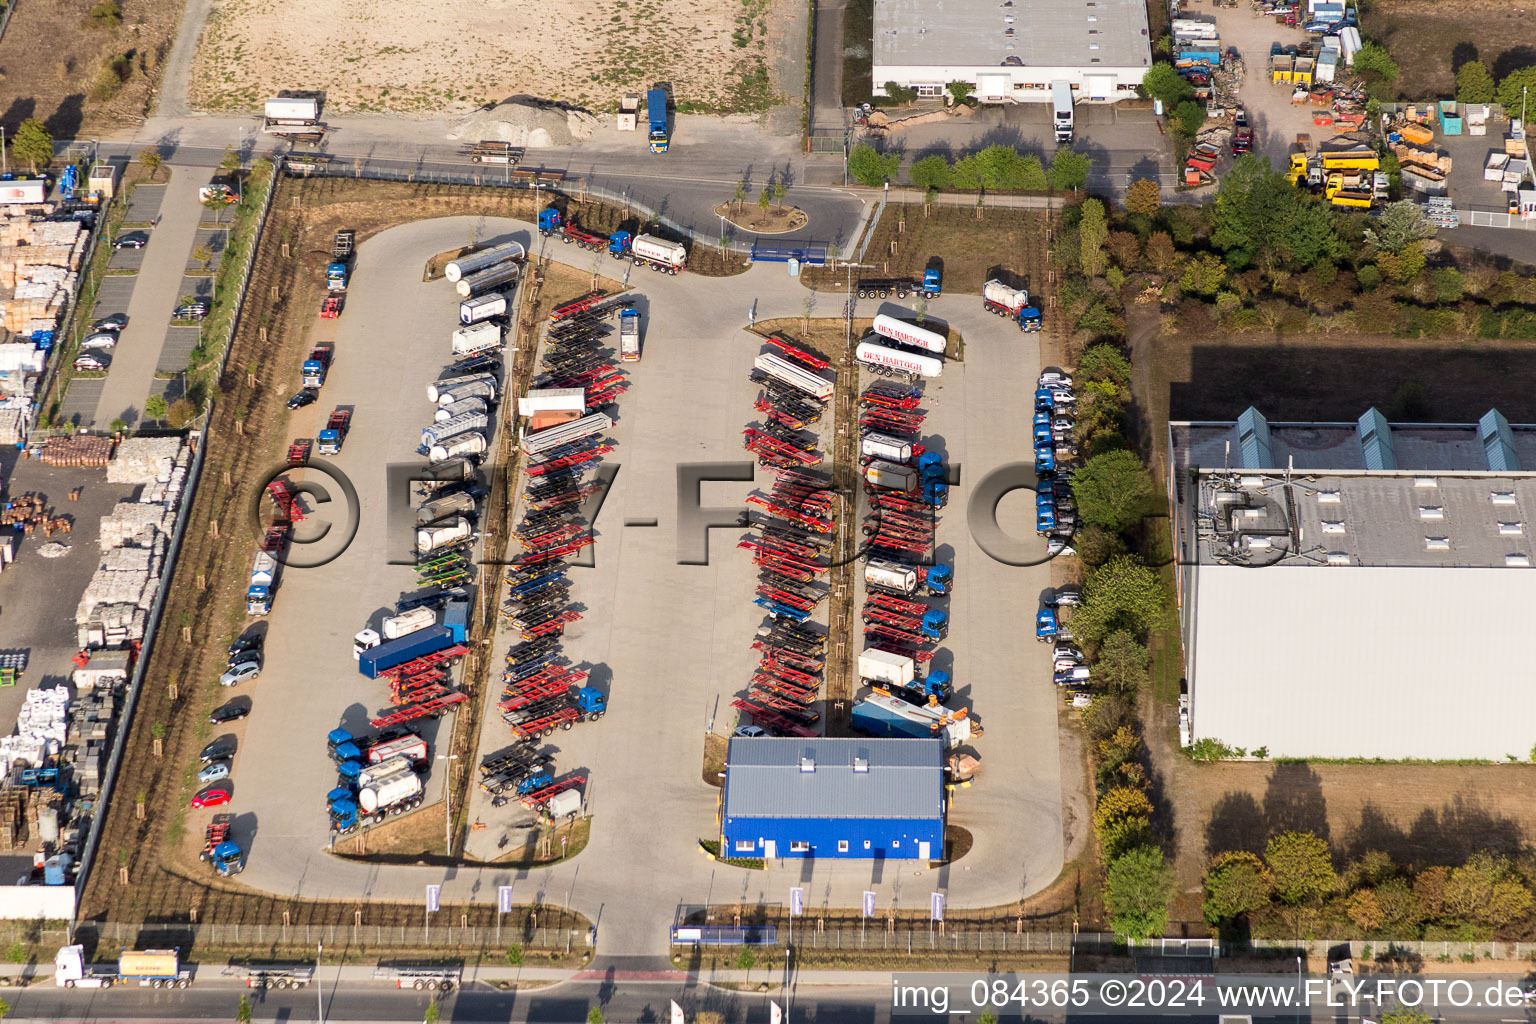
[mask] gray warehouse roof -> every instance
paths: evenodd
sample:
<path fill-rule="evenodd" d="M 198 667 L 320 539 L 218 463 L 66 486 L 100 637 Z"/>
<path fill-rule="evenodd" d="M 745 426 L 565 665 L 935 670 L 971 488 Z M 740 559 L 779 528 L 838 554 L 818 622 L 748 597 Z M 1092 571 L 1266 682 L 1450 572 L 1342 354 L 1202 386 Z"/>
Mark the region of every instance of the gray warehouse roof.
<path fill-rule="evenodd" d="M 724 814 L 728 818 L 757 817 L 838 818 L 932 818 L 942 814 L 943 785 L 942 742 L 937 739 L 861 739 L 734 738 L 728 748 Z"/>
<path fill-rule="evenodd" d="M 875 66 L 945 66 L 978 67 L 1008 64 L 1049 67 L 1146 67 L 1151 62 L 1146 6 L 1143 0 L 875 0 L 873 62 Z"/>

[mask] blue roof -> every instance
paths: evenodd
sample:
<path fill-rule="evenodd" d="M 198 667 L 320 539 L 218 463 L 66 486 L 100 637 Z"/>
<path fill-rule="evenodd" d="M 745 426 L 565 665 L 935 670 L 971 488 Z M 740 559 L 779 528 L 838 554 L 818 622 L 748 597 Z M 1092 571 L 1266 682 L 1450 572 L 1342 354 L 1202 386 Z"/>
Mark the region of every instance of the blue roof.
<path fill-rule="evenodd" d="M 943 816 L 943 748 L 940 739 L 872 739 L 733 738 L 728 748 L 724 814 L 726 818 L 853 818 L 917 819 Z"/>

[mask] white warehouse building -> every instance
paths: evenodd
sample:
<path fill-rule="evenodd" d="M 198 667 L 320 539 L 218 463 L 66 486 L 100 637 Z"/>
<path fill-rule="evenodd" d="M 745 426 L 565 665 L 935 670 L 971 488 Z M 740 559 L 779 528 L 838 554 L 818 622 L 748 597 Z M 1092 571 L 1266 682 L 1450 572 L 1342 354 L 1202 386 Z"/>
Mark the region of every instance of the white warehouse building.
<path fill-rule="evenodd" d="M 1536 742 L 1536 631 L 1529 622 L 1536 605 L 1536 425 L 1511 425 L 1494 409 L 1475 424 L 1391 424 L 1373 407 L 1354 423 L 1271 423 L 1251 407 L 1237 421 L 1170 423 L 1170 496 L 1186 690 L 1181 702 L 1181 742 L 1209 739 L 1262 757 L 1525 761 Z"/>
<path fill-rule="evenodd" d="M 1052 81 L 1070 81 L 1076 102 L 1112 102 L 1133 97 L 1152 61 L 1145 0 L 875 0 L 872 63 L 873 88 L 878 95 L 889 81 L 917 91 L 920 97 L 941 97 L 949 81 L 969 82 L 981 103 L 1050 102 Z"/>

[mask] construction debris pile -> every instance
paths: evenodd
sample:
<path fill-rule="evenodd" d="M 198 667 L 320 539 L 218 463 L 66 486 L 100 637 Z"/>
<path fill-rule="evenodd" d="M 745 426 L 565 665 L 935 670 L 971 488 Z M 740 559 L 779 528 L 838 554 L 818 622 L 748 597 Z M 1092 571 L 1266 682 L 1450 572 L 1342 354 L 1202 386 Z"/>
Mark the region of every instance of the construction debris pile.
<path fill-rule="evenodd" d="M 585 111 L 569 110 L 557 105 L 525 101 L 510 101 L 490 108 L 475 111 L 455 127 L 449 138 L 500 142 L 527 148 L 541 148 L 565 146 L 591 136 L 599 123 L 597 118 Z"/>

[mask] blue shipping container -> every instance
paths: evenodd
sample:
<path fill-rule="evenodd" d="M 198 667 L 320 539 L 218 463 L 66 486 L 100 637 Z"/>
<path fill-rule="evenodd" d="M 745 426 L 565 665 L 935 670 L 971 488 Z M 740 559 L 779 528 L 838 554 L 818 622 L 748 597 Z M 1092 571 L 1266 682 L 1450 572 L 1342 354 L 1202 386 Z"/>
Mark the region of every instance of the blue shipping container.
<path fill-rule="evenodd" d="M 380 673 L 415 659 L 447 648 L 455 643 L 451 628 L 439 624 L 410 634 L 401 638 L 364 651 L 359 658 L 359 669 L 361 674 L 368 678 L 377 678 Z"/>

